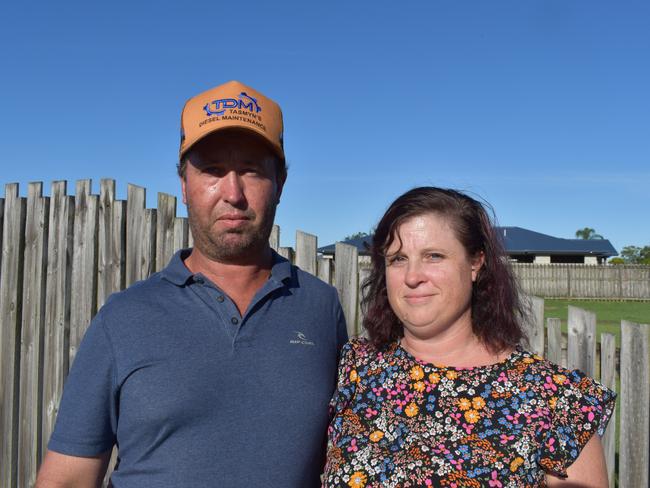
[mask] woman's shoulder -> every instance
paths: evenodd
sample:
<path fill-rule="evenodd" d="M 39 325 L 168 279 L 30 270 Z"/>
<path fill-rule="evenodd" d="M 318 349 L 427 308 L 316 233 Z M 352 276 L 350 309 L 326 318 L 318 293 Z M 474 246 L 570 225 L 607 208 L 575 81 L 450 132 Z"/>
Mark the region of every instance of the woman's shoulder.
<path fill-rule="evenodd" d="M 615 393 L 579 369 L 571 369 L 555 363 L 536 354 L 525 351 L 518 351 L 513 362 L 513 369 L 519 372 L 520 381 L 524 382 L 528 387 L 539 391 L 556 398 L 579 398 L 581 402 L 586 402 L 592 404 L 601 404 L 610 408 L 616 397 Z"/>
<path fill-rule="evenodd" d="M 383 355 L 391 351 L 396 347 L 396 343 L 380 348 L 374 344 L 368 339 L 364 337 L 357 337 L 349 340 L 343 347 L 341 356 L 347 358 L 348 362 L 353 362 L 357 364 L 368 363 L 382 358 Z"/>

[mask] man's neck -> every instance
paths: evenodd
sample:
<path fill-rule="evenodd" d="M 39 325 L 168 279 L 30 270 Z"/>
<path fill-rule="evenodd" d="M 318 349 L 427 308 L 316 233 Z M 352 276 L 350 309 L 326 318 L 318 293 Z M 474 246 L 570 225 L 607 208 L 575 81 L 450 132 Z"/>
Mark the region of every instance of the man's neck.
<path fill-rule="evenodd" d="M 211 259 L 195 247 L 189 256 L 184 261 L 185 266 L 193 273 L 200 273 L 214 283 L 234 301 L 242 316 L 245 312 L 256 293 L 269 278 L 272 266 L 272 252 L 269 246 L 261 253 L 256 253 L 257 259 L 241 261 L 224 262 Z"/>

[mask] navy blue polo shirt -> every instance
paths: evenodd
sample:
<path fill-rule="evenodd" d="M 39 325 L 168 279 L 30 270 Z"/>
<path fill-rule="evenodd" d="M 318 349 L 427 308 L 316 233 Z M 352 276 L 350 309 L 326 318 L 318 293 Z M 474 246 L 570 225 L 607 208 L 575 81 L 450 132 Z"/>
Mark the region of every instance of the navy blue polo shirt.
<path fill-rule="evenodd" d="M 54 431 L 48 446 L 52 451 L 75 456 L 93 456 L 119 445 L 119 464 L 112 476 L 114 488 L 181 487 L 317 487 L 323 464 L 329 400 L 335 387 L 338 353 L 347 336 L 344 318 L 335 289 L 296 267 L 275 253 L 271 276 L 255 296 L 243 317 L 229 297 L 201 274 L 192 274 L 182 262 L 188 251 L 177 252 L 165 269 L 111 297 L 92 321 L 81 344 L 67 380 Z"/>

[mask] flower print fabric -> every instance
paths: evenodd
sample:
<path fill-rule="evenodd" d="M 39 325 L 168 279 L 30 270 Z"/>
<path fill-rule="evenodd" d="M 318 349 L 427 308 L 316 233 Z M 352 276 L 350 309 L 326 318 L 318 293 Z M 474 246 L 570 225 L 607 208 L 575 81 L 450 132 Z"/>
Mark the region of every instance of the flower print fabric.
<path fill-rule="evenodd" d="M 338 386 L 331 403 L 332 418 L 328 431 L 328 457 L 323 480 L 324 487 L 494 487 L 498 488 L 544 486 L 546 473 L 562 476 L 594 433 L 602 435 L 614 408 L 615 394 L 579 371 L 569 371 L 528 352 L 515 351 L 505 360 L 492 365 L 473 368 L 440 367 L 417 360 L 396 343 L 380 351 L 363 339 L 350 341 L 344 348 L 339 368 Z"/>

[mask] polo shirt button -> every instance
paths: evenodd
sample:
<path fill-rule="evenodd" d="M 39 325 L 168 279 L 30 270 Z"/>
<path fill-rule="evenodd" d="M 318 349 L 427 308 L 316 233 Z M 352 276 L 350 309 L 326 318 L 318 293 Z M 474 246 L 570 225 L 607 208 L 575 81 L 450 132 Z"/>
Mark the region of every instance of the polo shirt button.
<path fill-rule="evenodd" d="M 223 295 L 219 295 L 217 298 L 217 300 L 219 303 L 223 303 L 224 301 L 225 300 Z"/>
<path fill-rule="evenodd" d="M 236 317 L 232 317 L 231 319 L 231 323 L 234 325 L 236 325 L 240 322 L 239 321 Z"/>

